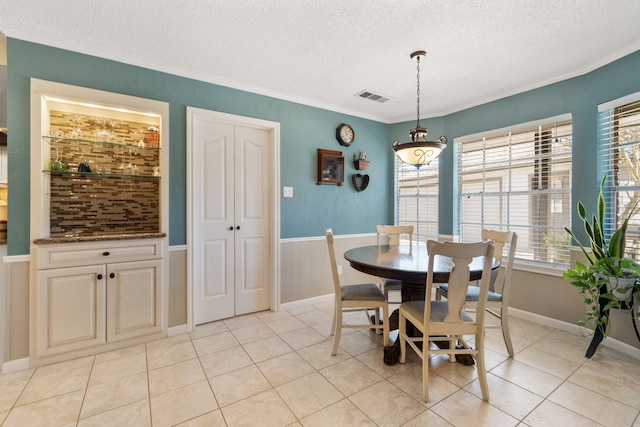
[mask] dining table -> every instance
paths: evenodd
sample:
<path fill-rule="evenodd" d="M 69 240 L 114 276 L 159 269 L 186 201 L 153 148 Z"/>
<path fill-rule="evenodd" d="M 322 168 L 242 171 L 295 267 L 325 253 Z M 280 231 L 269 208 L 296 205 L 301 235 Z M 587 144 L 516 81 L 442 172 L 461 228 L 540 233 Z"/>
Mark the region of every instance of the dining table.
<path fill-rule="evenodd" d="M 428 254 L 426 244 L 415 244 L 411 245 L 378 245 L 355 247 L 344 252 L 344 257 L 354 269 L 377 277 L 400 280 L 402 284 L 402 301 L 407 301 L 420 299 L 424 300 L 428 267 Z M 446 257 L 436 256 L 434 260 L 433 283 L 448 283 L 449 274 L 453 265 L 452 260 Z M 477 257 L 472 259 L 470 266 L 470 282 L 481 279 L 484 262 L 484 257 Z M 499 262 L 494 258 L 492 266 L 493 271 L 499 267 Z"/>
<path fill-rule="evenodd" d="M 429 257 L 426 244 L 416 244 L 412 245 L 376 245 L 351 248 L 344 252 L 344 257 L 354 269 L 367 274 L 383 278 L 400 280 L 402 284 L 401 289 L 401 301 L 426 300 L 425 296 Z M 433 276 L 433 283 L 447 283 L 453 264 L 452 259 L 436 255 L 434 259 Z M 399 341 L 394 338 L 395 342 L 384 348 L 384 361 L 387 365 L 396 363 L 399 353 Z M 481 279 L 484 262 L 484 257 L 474 257 L 470 264 L 470 282 Z M 398 310 L 394 310 L 389 319 L 390 329 L 396 330 L 398 326 Z M 455 358 L 465 364 L 473 364 L 473 358 L 462 358 Z M 494 257 L 491 270 L 496 270 L 500 264 Z M 411 327 L 406 330 L 411 334 Z M 393 332 L 392 337 L 398 334 Z"/>

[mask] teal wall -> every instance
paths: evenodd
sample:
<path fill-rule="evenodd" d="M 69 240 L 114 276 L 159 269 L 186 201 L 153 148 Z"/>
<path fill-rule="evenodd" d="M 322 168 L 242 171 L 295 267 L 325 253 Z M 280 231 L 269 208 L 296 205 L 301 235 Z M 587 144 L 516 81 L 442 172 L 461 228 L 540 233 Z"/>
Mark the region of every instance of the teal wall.
<path fill-rule="evenodd" d="M 170 103 L 170 245 L 186 244 L 186 141 L 186 105 L 277 122 L 281 123 L 281 186 L 293 186 L 294 198 L 281 198 L 281 238 L 291 238 L 323 235 L 325 227 L 333 227 L 336 234 L 371 233 L 375 224 L 393 222 L 393 181 L 394 161 L 391 148 L 392 140 L 407 141 L 409 129 L 415 126 L 415 121 L 390 125 L 202 82 L 103 59 L 8 38 L 8 84 L 9 170 L 9 211 L 8 254 L 29 254 L 29 77 L 37 78 L 164 101 Z M 596 154 L 596 117 L 598 104 L 640 91 L 640 50 L 587 74 L 441 117 L 420 121 L 428 128 L 430 137 L 447 136 L 450 144 L 439 159 L 440 234 L 455 235 L 455 196 L 453 140 L 457 137 L 571 112 L 573 120 L 573 200 L 583 200 L 588 210 L 593 210 L 598 186 Z M 316 148 L 339 150 L 345 154 L 345 184 L 341 187 L 333 185 L 316 185 Z M 372 180 L 364 192 L 359 193 L 351 186 L 350 177 L 356 172 L 351 162 L 353 152 L 365 150 L 371 162 L 366 172 Z M 352 124 L 356 133 L 356 142 L 349 148 L 341 147 L 334 138 L 335 127 L 342 122 Z M 578 230 L 580 222 L 574 217 L 572 227 Z"/>
<path fill-rule="evenodd" d="M 579 199 L 584 202 L 588 212 L 595 210 L 599 181 L 597 171 L 597 106 L 602 103 L 640 91 L 640 50 L 584 75 L 529 91 L 445 116 L 444 121 L 445 133 L 451 142 L 457 137 L 500 128 L 567 113 L 572 114 L 573 133 L 572 194 L 573 206 Z M 454 198 L 455 194 L 452 190 L 444 191 L 440 186 L 440 233 L 458 235 L 455 225 Z M 451 176 L 447 171 L 453 171 L 454 159 L 453 150 L 445 152 L 440 161 L 440 173 L 445 176 Z M 572 219 L 571 228 L 581 234 L 582 224 L 575 214 Z M 447 181 L 445 189 L 453 189 L 448 186 L 451 181 Z"/>
<path fill-rule="evenodd" d="M 448 138 L 448 147 L 439 158 L 439 233 L 447 235 L 457 235 L 456 218 L 456 201 L 453 140 L 458 137 L 510 126 L 567 113 L 572 114 L 573 132 L 572 201 L 582 200 L 589 211 L 594 211 L 599 181 L 597 173 L 596 136 L 597 105 L 640 91 L 640 50 L 629 55 L 584 75 L 501 99 L 434 119 L 421 120 L 421 124 L 428 128 L 430 137 L 435 140 L 442 134 Z M 416 125 L 415 121 L 390 125 L 391 139 L 408 140 L 408 130 Z M 576 214 L 573 219 L 572 229 L 581 233 L 582 225 Z"/>
<path fill-rule="evenodd" d="M 372 232 L 377 224 L 392 221 L 393 215 L 392 197 L 393 165 L 388 162 L 390 149 L 389 128 L 386 124 L 272 98 L 69 51 L 9 38 L 7 47 L 8 63 L 8 148 L 9 153 L 8 254 L 12 255 L 29 254 L 29 151 L 30 77 L 158 100 L 170 103 L 169 140 L 170 181 L 169 244 L 174 245 L 186 244 L 186 107 L 190 106 L 277 122 L 281 124 L 281 186 L 293 186 L 294 198 L 281 198 L 281 238 L 287 238 L 323 235 L 326 227 L 333 227 L 336 234 Z M 329 185 L 316 186 L 317 148 L 340 150 L 345 154 L 345 182 L 343 186 Z M 365 150 L 371 163 L 365 173 L 370 175 L 370 185 L 365 191 L 358 193 L 351 184 L 351 175 L 356 172 L 352 162 L 353 151 Z M 356 141 L 349 148 L 340 146 L 335 138 L 335 128 L 342 122 L 352 124 L 356 134 Z"/>

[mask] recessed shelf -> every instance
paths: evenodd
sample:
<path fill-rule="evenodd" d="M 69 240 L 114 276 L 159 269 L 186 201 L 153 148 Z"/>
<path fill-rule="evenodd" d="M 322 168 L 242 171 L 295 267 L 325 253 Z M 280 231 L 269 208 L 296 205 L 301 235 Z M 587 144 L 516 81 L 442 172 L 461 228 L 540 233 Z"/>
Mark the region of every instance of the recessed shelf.
<path fill-rule="evenodd" d="M 72 171 L 42 170 L 42 172 L 52 175 L 62 176 L 66 177 L 99 178 L 129 178 L 152 179 L 158 179 L 162 176 L 146 175 L 137 174 L 121 173 L 105 173 L 83 172 Z"/>
<path fill-rule="evenodd" d="M 55 145 L 56 142 L 69 142 L 91 144 L 96 144 L 107 145 L 117 147 L 125 147 L 129 149 L 152 150 L 160 150 L 162 147 L 154 147 L 146 145 L 131 144 L 112 141 L 94 140 L 85 139 L 69 138 L 50 136 L 42 136 L 42 138 L 46 140 Z"/>

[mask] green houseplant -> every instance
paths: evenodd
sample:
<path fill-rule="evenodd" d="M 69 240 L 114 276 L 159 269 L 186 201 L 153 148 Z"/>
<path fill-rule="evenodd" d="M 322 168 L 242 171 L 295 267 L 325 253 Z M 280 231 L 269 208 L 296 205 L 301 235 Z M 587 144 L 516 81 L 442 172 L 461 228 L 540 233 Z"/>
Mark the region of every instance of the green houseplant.
<path fill-rule="evenodd" d="M 626 234 L 630 218 L 636 210 L 638 201 L 632 208 L 620 227 L 613 232 L 610 239 L 606 241 L 604 233 L 606 206 L 604 195 L 605 176 L 601 181 L 597 203 L 597 211 L 589 221 L 583 203 L 579 201 L 577 205 L 578 214 L 583 223 L 584 229 L 589 240 L 588 250 L 570 229 L 564 228 L 581 248 L 589 264 L 589 266 L 577 261 L 575 267 L 569 269 L 563 274 L 563 278 L 579 289 L 587 306 L 586 319 L 578 322 L 580 326 L 593 325 L 602 338 L 607 337 L 609 313 L 611 309 L 631 310 L 631 301 L 640 297 L 640 286 L 636 283 L 640 275 L 640 266 L 625 257 Z"/>

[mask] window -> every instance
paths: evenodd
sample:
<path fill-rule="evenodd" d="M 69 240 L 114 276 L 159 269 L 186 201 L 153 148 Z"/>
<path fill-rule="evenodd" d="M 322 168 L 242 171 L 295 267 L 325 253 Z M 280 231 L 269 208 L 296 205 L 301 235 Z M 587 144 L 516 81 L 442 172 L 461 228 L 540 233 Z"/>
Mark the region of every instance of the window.
<path fill-rule="evenodd" d="M 538 122 L 456 139 L 455 145 L 458 175 L 458 218 L 460 239 L 467 242 L 480 240 L 482 228 L 516 232 L 518 236 L 517 258 L 538 262 L 561 264 L 568 264 L 570 239 L 564 227 L 571 224 L 571 160 L 572 124 L 569 114 Z"/>
<path fill-rule="evenodd" d="M 401 225 L 414 225 L 414 242 L 424 242 L 429 239 L 437 239 L 438 235 L 438 159 L 434 160 L 429 164 L 420 168 L 401 162 L 396 156 L 396 224 Z"/>
<path fill-rule="evenodd" d="M 610 237 L 613 230 L 619 226 L 627 216 L 640 197 L 640 93 L 598 106 L 598 153 L 600 174 L 606 173 L 608 178 L 605 184 L 605 199 L 607 203 L 607 212 L 606 217 L 609 221 L 605 226 L 605 236 Z M 635 214 L 629 221 L 626 240 L 626 255 L 636 261 L 640 261 L 640 214 Z"/>

